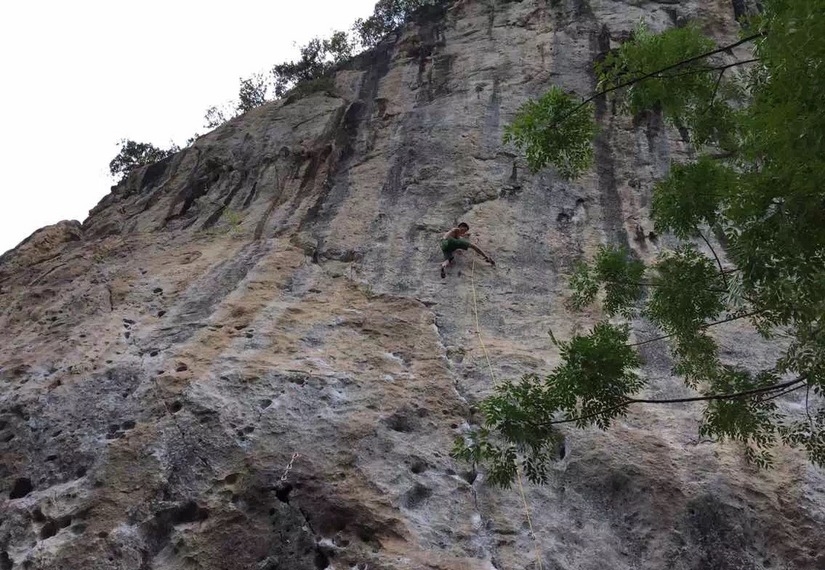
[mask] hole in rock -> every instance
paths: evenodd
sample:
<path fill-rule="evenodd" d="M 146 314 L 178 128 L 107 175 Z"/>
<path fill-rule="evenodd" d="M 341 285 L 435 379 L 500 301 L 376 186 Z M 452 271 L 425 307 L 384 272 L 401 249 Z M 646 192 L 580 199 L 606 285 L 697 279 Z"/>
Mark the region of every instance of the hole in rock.
<path fill-rule="evenodd" d="M 164 310 L 162 310 L 158 312 L 157 315 L 159 318 L 164 316 L 166 313 L 166 311 Z"/>
<path fill-rule="evenodd" d="M 11 560 L 9 555 L 5 550 L 0 553 L 0 570 L 12 570 L 13 566 L 13 562 Z"/>
<path fill-rule="evenodd" d="M 260 407 L 264 409 L 268 407 L 272 404 L 272 400 L 270 399 L 262 399 L 259 401 Z"/>
<path fill-rule="evenodd" d="M 375 540 L 376 534 L 374 529 L 362 526 L 359 526 L 356 530 L 356 535 L 361 541 L 365 543 L 369 543 Z"/>
<path fill-rule="evenodd" d="M 52 537 L 58 533 L 58 527 L 54 520 L 50 520 L 40 529 L 40 539 L 46 539 Z"/>
<path fill-rule="evenodd" d="M 732 0 L 732 5 L 735 19 L 738 21 L 742 18 L 748 15 L 748 4 L 747 0 Z"/>
<path fill-rule="evenodd" d="M 16 436 L 16 435 L 12 433 L 6 434 L 8 435 L 3 436 L 2 441 L 5 443 L 7 443 L 13 440 Z"/>
<path fill-rule="evenodd" d="M 75 534 L 78 535 L 82 534 L 86 531 L 87 527 L 87 525 L 82 523 L 72 526 L 70 530 Z"/>
<path fill-rule="evenodd" d="M 469 470 L 471 471 L 462 472 L 461 477 L 471 485 L 472 485 L 477 478 L 478 474 L 476 470 Z"/>
<path fill-rule="evenodd" d="M 10 499 L 14 499 L 21 498 L 26 496 L 34 490 L 33 484 L 30 479 L 26 478 L 20 478 L 15 481 L 9 495 Z"/>
<path fill-rule="evenodd" d="M 324 570 L 329 567 L 330 561 L 328 555 L 319 548 L 316 548 L 314 559 L 314 564 L 316 569 L 320 570 Z"/>
<path fill-rule="evenodd" d="M 98 537 L 104 539 L 108 537 L 108 532 L 105 531 L 101 531 L 97 533 L 97 535 Z"/>
<path fill-rule="evenodd" d="M 403 506 L 410 509 L 413 509 L 417 507 L 432 495 L 432 490 L 420 484 L 417 483 L 403 495 L 401 501 Z"/>
<path fill-rule="evenodd" d="M 176 413 L 182 409 L 182 405 L 179 401 L 175 401 L 169 406 L 170 410 L 172 413 Z"/>
<path fill-rule="evenodd" d="M 79 467 L 76 471 L 76 474 L 77 478 L 81 478 L 85 476 L 87 473 L 87 469 L 85 466 L 81 466 L 83 467 Z"/>
<path fill-rule="evenodd" d="M 385 419 L 384 422 L 388 428 L 394 431 L 404 433 L 410 433 L 414 431 L 416 427 L 415 422 L 403 411 L 398 411 Z"/>
<path fill-rule="evenodd" d="M 289 496 L 294 487 L 289 482 L 279 482 L 275 490 L 276 497 L 281 502 L 289 504 Z"/>
<path fill-rule="evenodd" d="M 46 519 L 41 510 L 39 507 L 35 507 L 35 508 L 31 513 L 32 520 L 37 523 L 41 523 L 45 521 Z"/>
<path fill-rule="evenodd" d="M 122 429 L 127 430 L 133 429 L 136 425 L 136 422 L 133 420 L 126 420 L 128 421 L 124 421 L 121 425 Z"/>
<path fill-rule="evenodd" d="M 415 474 L 420 474 L 427 470 L 427 466 L 425 462 L 419 460 L 414 462 L 413 463 L 410 468 L 411 472 Z"/>
<path fill-rule="evenodd" d="M 179 524 L 195 522 L 199 522 L 207 519 L 209 515 L 208 510 L 200 507 L 193 501 L 189 501 L 177 509 L 173 514 L 171 519 L 173 524 Z"/>
<path fill-rule="evenodd" d="M 56 455 L 50 455 L 45 458 L 45 461 L 50 462 L 55 460 L 59 457 Z"/>

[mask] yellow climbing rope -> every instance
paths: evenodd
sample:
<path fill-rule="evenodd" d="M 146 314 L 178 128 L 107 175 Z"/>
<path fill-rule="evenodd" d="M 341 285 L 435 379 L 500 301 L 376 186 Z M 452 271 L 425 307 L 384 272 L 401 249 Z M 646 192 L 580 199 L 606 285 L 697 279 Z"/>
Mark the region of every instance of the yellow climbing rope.
<path fill-rule="evenodd" d="M 477 337 L 485 357 L 494 388 L 497 383 L 497 379 L 494 372 L 489 355 L 480 332 L 480 324 L 478 314 L 478 309 L 477 294 L 474 279 L 475 256 L 473 256 L 471 267 L 471 278 L 470 278 L 472 294 L 474 317 Z M 517 468 L 517 480 L 524 507 L 530 533 L 533 538 L 535 547 L 535 555 L 538 567 L 538 570 L 543 570 L 542 560 L 540 554 L 538 541 L 535 533 L 533 529 L 530 511 L 524 491 L 520 469 Z"/>

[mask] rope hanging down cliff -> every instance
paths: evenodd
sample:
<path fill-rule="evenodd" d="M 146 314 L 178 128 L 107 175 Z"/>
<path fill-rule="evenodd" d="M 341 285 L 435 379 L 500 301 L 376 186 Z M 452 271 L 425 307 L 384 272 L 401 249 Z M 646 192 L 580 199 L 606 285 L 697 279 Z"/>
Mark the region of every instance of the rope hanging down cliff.
<path fill-rule="evenodd" d="M 472 295 L 475 326 L 476 334 L 484 355 L 490 374 L 494 388 L 497 383 L 497 379 L 494 372 L 488 352 L 481 336 L 478 309 L 477 294 L 474 279 L 475 256 L 471 265 L 471 272 L 470 279 Z M 542 558 L 540 554 L 538 541 L 532 525 L 531 515 L 524 490 L 520 469 L 516 468 L 517 480 L 521 497 L 525 511 L 526 518 L 531 535 L 534 541 L 536 562 L 538 566 L 538 570 L 543 570 Z"/>

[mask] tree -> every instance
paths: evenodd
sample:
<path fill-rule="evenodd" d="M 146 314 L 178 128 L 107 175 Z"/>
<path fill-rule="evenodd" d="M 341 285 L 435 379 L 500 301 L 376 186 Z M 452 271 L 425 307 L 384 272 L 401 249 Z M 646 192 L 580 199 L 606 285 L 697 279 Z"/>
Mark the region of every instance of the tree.
<path fill-rule="evenodd" d="M 231 100 L 221 105 L 210 106 L 205 112 L 204 119 L 204 127 L 208 129 L 217 128 L 229 120 L 264 104 L 269 101 L 268 96 L 269 86 L 267 77 L 259 72 L 245 79 L 241 77 L 237 101 Z"/>
<path fill-rule="evenodd" d="M 355 21 L 353 28 L 362 46 L 369 48 L 373 47 L 389 33 L 393 31 L 408 20 L 413 13 L 425 6 L 438 4 L 440 0 L 378 0 L 371 16 L 365 19 L 360 18 Z"/>
<path fill-rule="evenodd" d="M 216 128 L 237 115 L 236 109 L 232 109 L 228 103 L 221 106 L 211 106 L 205 111 L 204 120 L 204 127 L 208 129 L 212 129 Z"/>
<path fill-rule="evenodd" d="M 243 113 L 260 106 L 267 102 L 268 83 L 263 74 L 257 73 L 246 79 L 240 79 L 240 84 L 236 109 L 238 113 Z"/>
<path fill-rule="evenodd" d="M 599 91 L 582 101 L 555 88 L 538 102 L 526 104 L 506 131 L 506 139 L 525 151 L 532 170 L 554 165 L 562 176 L 575 177 L 591 166 L 594 125 L 592 102 L 612 96 L 626 114 L 659 113 L 692 145 L 691 161 L 673 165 L 667 175 L 653 187 L 651 213 L 657 232 L 669 232 L 682 242 L 648 266 L 620 248 L 608 244 L 574 272 L 571 282 L 573 309 L 599 302 L 606 317 L 588 333 L 558 343 L 561 364 L 544 376 L 532 375 L 500 384 L 481 404 L 483 425 L 456 443 L 455 456 L 487 465 L 492 483 L 509 486 L 520 466 L 530 480 L 543 483 L 557 432 L 554 426 L 564 422 L 607 429 L 633 405 L 696 401 L 705 405 L 700 431 L 703 435 L 743 442 L 747 458 L 761 466 L 771 465 L 773 446 L 780 443 L 803 448 L 814 464 L 825 464 L 825 238 L 825 1 L 766 0 L 763 13 L 749 22 L 739 42 L 718 48 L 693 25 L 655 35 L 643 28 L 596 65 Z M 767 368 L 723 359 L 712 333 L 716 325 L 738 320 L 749 322 L 765 339 L 780 339 L 781 355 Z M 640 345 L 669 341 L 675 372 L 696 395 L 671 401 L 637 397 L 648 382 L 638 373 Z M 777 407 L 777 397 L 804 390 L 806 407 L 802 418 Z M 633 318 L 645 318 L 662 330 L 660 335 L 630 343 Z M 753 57 L 733 58 L 733 47 L 751 45 Z M 712 248 L 711 233 L 726 245 L 724 252 Z"/>
<path fill-rule="evenodd" d="M 160 149 L 149 143 L 142 143 L 127 139 L 120 140 L 120 151 L 116 156 L 109 164 L 109 169 L 110 173 L 113 177 L 117 177 L 117 182 L 120 182 L 134 170 L 140 167 L 157 162 L 179 151 L 179 147 L 173 144 L 169 149 Z"/>
<path fill-rule="evenodd" d="M 300 48 L 300 59 L 293 61 L 287 61 L 274 65 L 271 71 L 272 92 L 276 98 L 281 98 L 298 85 L 303 84 L 295 93 L 299 95 L 330 88 L 332 84 L 331 72 L 339 65 L 352 57 L 356 49 L 373 47 L 386 35 L 408 20 L 414 12 L 426 6 L 442 4 L 445 0 L 378 0 L 373 13 L 369 18 L 356 20 L 349 35 L 346 31 L 336 31 L 328 38 L 314 38 Z M 254 74 L 251 78 L 241 79 L 238 101 L 208 108 L 205 114 L 205 128 L 215 128 L 238 115 L 268 102 L 269 84 L 268 78 L 261 74 Z"/>
<path fill-rule="evenodd" d="M 354 46 L 346 32 L 336 30 L 329 39 L 315 38 L 299 49 L 301 57 L 298 61 L 286 62 L 275 65 L 272 70 L 275 95 L 280 98 L 290 89 L 300 82 L 316 80 L 329 74 L 335 66 L 351 57 Z"/>

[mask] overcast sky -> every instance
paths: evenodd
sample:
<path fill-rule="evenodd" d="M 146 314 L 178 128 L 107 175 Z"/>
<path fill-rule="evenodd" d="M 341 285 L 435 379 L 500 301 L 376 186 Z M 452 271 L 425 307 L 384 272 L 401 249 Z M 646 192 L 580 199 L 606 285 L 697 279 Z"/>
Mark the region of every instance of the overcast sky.
<path fill-rule="evenodd" d="M 224 2 L 203 0 L 96 0 L 5 0 L 0 3 L 0 158 L 0 253 L 10 249 L 40 227 L 66 219 L 84 220 L 91 208 L 108 192 L 112 183 L 107 164 L 118 153 L 118 140 L 128 138 L 165 147 L 172 141 L 181 144 L 194 133 L 204 134 L 204 109 L 236 97 L 240 77 L 267 70 L 275 63 L 298 58 L 297 47 L 315 36 L 325 36 L 335 29 L 348 29 L 354 20 L 369 15 L 376 0 L 233 0 Z"/>

